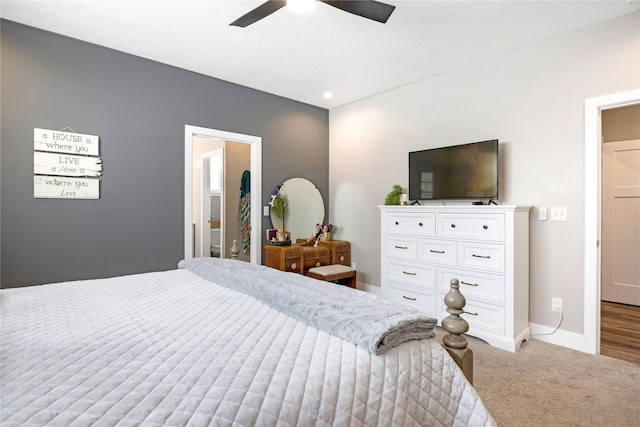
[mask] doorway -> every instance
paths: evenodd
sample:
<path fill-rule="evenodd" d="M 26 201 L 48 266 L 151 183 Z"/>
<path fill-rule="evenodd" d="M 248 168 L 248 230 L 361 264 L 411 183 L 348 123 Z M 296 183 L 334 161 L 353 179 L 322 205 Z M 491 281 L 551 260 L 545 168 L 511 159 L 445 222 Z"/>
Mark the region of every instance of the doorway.
<path fill-rule="evenodd" d="M 601 328 L 601 235 L 602 205 L 602 173 L 601 169 L 602 155 L 602 111 L 640 104 L 640 89 L 626 92 L 585 100 L 585 237 L 584 278 L 585 282 L 584 295 L 584 330 L 582 350 L 592 354 L 600 354 Z"/>
<path fill-rule="evenodd" d="M 194 206 L 193 185 L 193 162 L 194 138 L 200 137 L 249 145 L 250 149 L 250 230 L 249 261 L 255 264 L 260 264 L 261 232 L 261 183 L 262 141 L 260 137 L 200 127 L 185 125 L 185 184 L 184 207 L 185 216 L 184 229 L 184 258 L 193 258 L 196 251 L 196 237 L 193 219 Z"/>
<path fill-rule="evenodd" d="M 640 104 L 606 110 L 602 112 L 601 245 L 601 311 L 600 334 L 600 354 L 640 364 L 640 267 L 637 262 L 640 258 Z"/>

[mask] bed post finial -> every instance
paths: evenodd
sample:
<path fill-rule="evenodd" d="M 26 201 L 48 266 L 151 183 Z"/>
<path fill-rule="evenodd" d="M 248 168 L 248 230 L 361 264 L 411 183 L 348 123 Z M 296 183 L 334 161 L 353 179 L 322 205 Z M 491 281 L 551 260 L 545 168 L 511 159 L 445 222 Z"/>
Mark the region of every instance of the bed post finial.
<path fill-rule="evenodd" d="M 445 348 L 454 360 L 463 371 L 468 381 L 473 384 L 473 352 L 468 346 L 468 341 L 462 334 L 468 331 L 469 327 L 468 322 L 459 316 L 464 313 L 463 309 L 466 303 L 465 298 L 459 290 L 459 282 L 456 278 L 450 280 L 450 290 L 445 296 L 444 300 L 447 307 L 446 311 L 451 314 L 442 321 L 442 327 L 449 333 L 444 336 L 443 340 Z"/>
<path fill-rule="evenodd" d="M 230 252 L 232 260 L 233 259 L 238 259 L 238 255 L 240 251 L 240 250 L 237 244 L 237 240 L 235 239 L 234 239 L 230 248 Z"/>

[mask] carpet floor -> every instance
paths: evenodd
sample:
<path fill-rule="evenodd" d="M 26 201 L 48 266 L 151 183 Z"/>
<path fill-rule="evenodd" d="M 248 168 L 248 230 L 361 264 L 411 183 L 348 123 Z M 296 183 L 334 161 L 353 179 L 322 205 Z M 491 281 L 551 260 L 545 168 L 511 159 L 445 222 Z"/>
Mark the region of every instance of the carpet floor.
<path fill-rule="evenodd" d="M 474 352 L 474 387 L 499 426 L 510 427 L 567 426 L 595 426 L 640 427 L 640 365 L 600 355 L 595 356 L 533 339 L 523 342 L 520 350 L 515 354 L 495 348 L 478 339 L 468 337 L 470 346 Z M 437 327 L 437 338 L 441 341 L 445 332 Z"/>

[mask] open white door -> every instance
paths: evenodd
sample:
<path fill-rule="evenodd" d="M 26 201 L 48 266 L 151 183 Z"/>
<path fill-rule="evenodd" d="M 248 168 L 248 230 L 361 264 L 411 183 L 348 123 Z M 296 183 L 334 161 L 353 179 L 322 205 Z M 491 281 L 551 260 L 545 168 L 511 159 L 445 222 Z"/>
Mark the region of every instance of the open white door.
<path fill-rule="evenodd" d="M 602 266 L 601 299 L 607 301 L 640 306 L 640 267 L 637 262 L 640 258 L 640 140 L 602 143 L 602 249 L 601 254 Z"/>
<path fill-rule="evenodd" d="M 214 256 L 217 257 L 224 257 L 224 248 L 221 242 L 224 242 L 224 217 L 224 194 L 223 190 L 224 164 L 224 147 L 201 154 L 201 218 L 200 223 L 202 224 L 200 240 L 201 244 L 200 251 L 201 256 L 206 257 Z M 212 199 L 217 201 L 212 208 Z"/>

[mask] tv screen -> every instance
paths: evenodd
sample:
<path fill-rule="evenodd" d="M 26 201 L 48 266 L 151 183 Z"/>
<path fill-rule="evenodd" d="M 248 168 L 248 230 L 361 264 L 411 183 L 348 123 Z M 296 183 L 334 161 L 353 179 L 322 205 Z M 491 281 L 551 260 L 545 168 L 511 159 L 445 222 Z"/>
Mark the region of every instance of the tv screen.
<path fill-rule="evenodd" d="M 488 141 L 409 152 L 409 196 L 410 200 L 473 199 L 498 199 L 498 139 Z"/>

